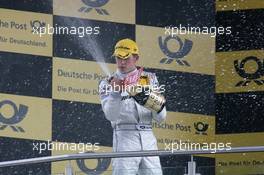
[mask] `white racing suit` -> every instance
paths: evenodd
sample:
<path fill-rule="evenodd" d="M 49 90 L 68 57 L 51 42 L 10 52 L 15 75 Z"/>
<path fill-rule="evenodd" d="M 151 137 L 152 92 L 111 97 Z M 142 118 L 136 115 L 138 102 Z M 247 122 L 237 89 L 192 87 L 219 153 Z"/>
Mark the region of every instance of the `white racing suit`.
<path fill-rule="evenodd" d="M 105 87 L 110 83 L 106 80 L 101 80 L 99 87 L 100 97 L 103 110 L 107 119 L 110 121 L 113 128 L 113 152 L 126 151 L 134 151 L 153 150 L 157 150 L 157 141 L 152 131 L 152 119 L 158 122 L 165 120 L 166 116 L 166 108 L 164 107 L 162 111 L 157 114 L 157 112 L 154 112 L 138 104 L 134 99 L 130 97 L 125 92 L 125 97 L 123 92 L 121 97 L 121 94 L 117 92 L 113 92 L 105 93 Z M 118 158 L 112 159 L 113 175 L 137 175 L 135 174 L 143 175 L 162 175 L 162 171 L 159 157 L 133 157 L 129 158 Z M 144 70 L 144 73 L 149 75 L 151 85 L 159 85 L 155 74 L 146 72 Z M 125 78 L 127 74 L 123 74 L 118 71 L 112 75 L 120 79 Z"/>

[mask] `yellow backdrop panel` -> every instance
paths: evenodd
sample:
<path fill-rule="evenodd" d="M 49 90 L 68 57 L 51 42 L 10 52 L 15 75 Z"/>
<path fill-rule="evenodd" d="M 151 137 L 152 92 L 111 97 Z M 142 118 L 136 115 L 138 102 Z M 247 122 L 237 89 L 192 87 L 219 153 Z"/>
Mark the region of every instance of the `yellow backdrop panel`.
<path fill-rule="evenodd" d="M 91 61 L 78 60 L 72 59 L 66 59 L 54 57 L 53 60 L 53 80 L 52 78 L 53 86 L 52 90 L 53 98 L 56 99 L 84 102 L 95 103 L 99 104 L 98 85 L 100 80 L 106 77 L 106 74 L 102 70 L 99 64 L 95 62 Z M 116 67 L 114 64 L 106 64 L 110 72 L 114 71 Z"/>
<path fill-rule="evenodd" d="M 1 117 L 7 120 L 8 123 L 1 123 L 1 125 L 7 125 L 7 127 L 0 131 L 0 135 L 2 136 L 20 138 L 30 139 L 45 140 L 51 140 L 52 124 L 52 118 L 51 120 L 52 112 L 52 100 L 50 99 L 31 97 L 14 95 L 4 94 L 0 94 L 0 101 L 2 104 L 0 110 Z M 12 119 L 15 122 L 9 123 Z M 7 105 L 6 101 L 10 101 Z M 14 128 L 18 130 L 14 132 Z"/>
<path fill-rule="evenodd" d="M 14 52 L 18 53 L 31 54 L 46 56 L 52 56 L 52 34 L 47 33 L 40 36 L 33 28 L 37 29 L 40 25 L 41 27 L 46 28 L 53 25 L 52 20 L 52 15 L 39 13 L 19 11 L 13 10 L 4 9 L 0 9 L 1 22 L 0 25 L 0 50 L 3 51 Z M 44 33 L 44 30 L 41 31 Z"/>
<path fill-rule="evenodd" d="M 131 24 L 135 24 L 135 0 L 112 0 L 105 3 L 98 3 L 95 1 L 88 3 L 84 4 L 83 1 L 79 0 L 54 0 L 53 3 L 53 14 L 56 15 L 74 17 L 90 19 L 105 21 L 116 22 L 126 23 Z M 91 6 L 88 5 L 93 5 Z"/>
<path fill-rule="evenodd" d="M 263 87 L 264 85 L 259 85 L 253 80 L 251 80 L 246 86 L 236 85 L 240 82 L 244 82 L 248 79 L 247 78 L 241 77 L 238 73 L 235 68 L 235 62 L 237 59 L 238 63 L 238 67 L 240 67 L 241 63 L 248 57 L 256 57 L 259 61 L 261 65 L 258 68 L 258 65 L 256 61 L 250 60 L 245 62 L 244 67 L 242 65 L 242 71 L 244 68 L 244 71 L 248 74 L 255 74 L 258 69 L 260 68 L 261 69 L 263 65 L 264 57 L 264 51 L 260 50 L 253 50 L 251 51 L 245 51 L 223 52 L 217 52 L 216 55 L 216 92 L 219 93 L 245 92 L 254 91 L 263 91 Z M 255 80 L 263 80 L 264 76 L 263 76 Z"/>
<path fill-rule="evenodd" d="M 187 72 L 214 75 L 215 49 L 215 39 L 209 35 L 201 34 L 193 34 L 177 35 L 180 41 L 173 39 L 169 39 L 167 42 L 167 48 L 172 52 L 178 52 L 182 51 L 180 47 L 180 43 L 181 41 L 183 44 L 182 49 L 186 45 L 185 41 L 189 40 L 193 43 L 187 47 L 191 49 L 184 57 L 178 60 L 184 60 L 188 62 L 190 66 L 182 66 L 176 63 L 175 59 L 169 64 L 159 63 L 162 59 L 167 57 L 161 49 L 159 45 L 159 38 L 162 37 L 162 43 L 165 43 L 165 40 L 168 36 L 165 35 L 165 29 L 163 28 L 136 25 L 136 40 L 139 46 L 140 50 L 140 55 L 139 64 L 145 67 L 149 67 L 154 68 L 172 70 L 182 72 Z"/>
<path fill-rule="evenodd" d="M 239 10 L 256 9 L 263 9 L 264 7 L 264 1 L 260 0 L 216 0 L 216 10 L 219 11 L 234 11 Z"/>

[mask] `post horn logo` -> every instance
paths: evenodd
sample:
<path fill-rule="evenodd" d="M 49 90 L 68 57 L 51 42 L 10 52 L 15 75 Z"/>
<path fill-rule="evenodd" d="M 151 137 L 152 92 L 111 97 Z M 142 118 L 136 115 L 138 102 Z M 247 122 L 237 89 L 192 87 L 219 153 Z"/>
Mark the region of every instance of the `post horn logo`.
<path fill-rule="evenodd" d="M 108 3 L 109 0 L 82 0 L 82 2 L 88 7 L 84 7 L 86 6 L 80 8 L 78 11 L 81 12 L 88 13 L 93 9 L 95 9 L 98 14 L 103 15 L 109 15 L 109 14 L 106 9 L 102 9 L 98 8 L 101 7 Z"/>
<path fill-rule="evenodd" d="M 264 58 L 262 61 L 256 57 L 252 56 L 250 56 L 245 58 L 240 62 L 239 60 L 235 60 L 234 62 L 234 66 L 236 71 L 239 76 L 243 78 L 244 79 L 240 81 L 235 85 L 236 87 L 247 86 L 250 84 L 248 83 L 254 82 L 258 85 L 263 85 L 264 83 L 264 79 L 259 79 L 262 78 L 264 75 Z M 258 66 L 254 73 L 248 73 L 245 69 L 245 64 L 249 61 L 254 61 L 257 65 Z"/>
<path fill-rule="evenodd" d="M 181 60 L 191 51 L 193 44 L 193 43 L 191 40 L 185 39 L 184 42 L 178 36 L 174 36 L 168 35 L 163 41 L 163 38 L 161 36 L 158 38 L 159 42 L 160 49 L 161 49 L 163 53 L 168 57 L 166 58 L 162 58 L 160 61 L 160 63 L 165 64 L 171 64 L 174 59 L 178 65 L 183 66 L 190 66 L 190 64 L 185 60 Z M 168 46 L 168 42 L 171 40 L 173 40 L 178 43 L 180 47 L 177 51 L 173 51 L 169 50 Z"/>
<path fill-rule="evenodd" d="M 16 104 L 9 100 L 5 100 L 0 102 L 0 109 L 5 105 L 9 105 L 13 108 L 14 112 L 13 116 L 9 118 L 7 118 L 0 113 L 0 131 L 5 129 L 9 126 L 15 132 L 25 132 L 25 131 L 22 127 L 18 126 L 14 126 L 17 124 L 22 121 L 25 117 L 28 111 L 28 106 L 27 106 L 20 104 L 18 109 Z"/>
<path fill-rule="evenodd" d="M 42 22 L 38 20 L 33 20 L 35 21 L 30 21 L 30 23 L 32 30 L 31 32 L 34 33 L 37 31 L 39 33 L 43 32 L 44 31 L 40 31 L 44 29 L 42 28 L 46 26 L 46 23 L 44 22 Z"/>
<path fill-rule="evenodd" d="M 109 158 L 100 158 L 96 160 L 98 161 L 98 162 L 96 167 L 93 169 L 88 168 L 85 163 L 85 160 L 81 159 L 76 160 L 76 162 L 81 171 L 85 173 L 86 174 L 94 174 L 99 175 L 105 172 L 108 168 L 111 162 L 111 159 Z M 92 153 L 90 152 L 85 152 L 88 153 Z"/>
<path fill-rule="evenodd" d="M 206 130 L 207 132 L 208 128 L 209 125 L 202 122 L 196 122 L 198 123 L 194 123 L 194 126 L 196 130 L 195 134 L 202 135 L 207 135 Z"/>

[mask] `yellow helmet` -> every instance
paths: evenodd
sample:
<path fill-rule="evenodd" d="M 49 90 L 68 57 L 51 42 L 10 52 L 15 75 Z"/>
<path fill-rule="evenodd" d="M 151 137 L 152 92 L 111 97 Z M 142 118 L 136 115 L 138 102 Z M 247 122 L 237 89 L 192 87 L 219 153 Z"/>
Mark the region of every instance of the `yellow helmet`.
<path fill-rule="evenodd" d="M 122 59 L 126 59 L 130 57 L 133 54 L 137 54 L 137 55 L 139 54 L 139 50 L 137 44 L 133 40 L 129 39 L 123 39 L 119 41 L 118 41 L 115 46 L 115 50 L 113 55 L 118 57 Z"/>

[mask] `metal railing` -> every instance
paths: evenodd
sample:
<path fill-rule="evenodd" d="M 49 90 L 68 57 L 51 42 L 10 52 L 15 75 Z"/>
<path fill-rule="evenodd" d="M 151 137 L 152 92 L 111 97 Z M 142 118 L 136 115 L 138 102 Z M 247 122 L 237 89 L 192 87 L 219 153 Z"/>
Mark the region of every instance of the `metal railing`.
<path fill-rule="evenodd" d="M 18 165 L 33 164 L 38 163 L 53 162 L 69 160 L 84 159 L 89 159 L 108 158 L 112 158 L 133 157 L 139 157 L 160 156 L 182 155 L 212 154 L 235 153 L 256 152 L 264 152 L 264 146 L 256 146 L 252 147 L 236 147 L 232 148 L 229 150 L 214 150 L 215 152 L 216 153 L 212 153 L 212 150 L 164 150 L 142 151 L 129 151 L 125 152 L 95 153 L 86 153 L 72 154 L 62 155 L 52 156 L 33 158 L 17 160 L 8 161 L 0 162 L 0 167 L 16 166 Z"/>

